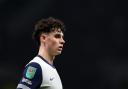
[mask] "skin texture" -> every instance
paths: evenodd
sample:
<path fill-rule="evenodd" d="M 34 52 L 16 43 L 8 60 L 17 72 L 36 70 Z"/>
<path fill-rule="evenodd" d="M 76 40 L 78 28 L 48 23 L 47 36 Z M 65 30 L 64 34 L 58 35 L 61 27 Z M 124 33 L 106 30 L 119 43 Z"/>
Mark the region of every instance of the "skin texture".
<path fill-rule="evenodd" d="M 40 39 L 41 44 L 39 49 L 39 53 L 38 54 L 40 55 L 51 64 L 53 64 L 53 59 L 54 61 L 55 56 L 61 54 L 63 47 L 63 46 L 65 42 L 63 38 L 64 36 L 63 31 L 62 33 L 61 29 L 59 29 L 55 28 L 55 30 L 51 32 L 46 34 L 46 33 L 41 34 Z"/>

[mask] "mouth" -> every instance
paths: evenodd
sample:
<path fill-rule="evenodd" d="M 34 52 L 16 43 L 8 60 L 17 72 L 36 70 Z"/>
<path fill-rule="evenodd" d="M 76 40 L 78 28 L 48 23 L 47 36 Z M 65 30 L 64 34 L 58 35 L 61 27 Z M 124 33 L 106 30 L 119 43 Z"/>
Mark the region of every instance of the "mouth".
<path fill-rule="evenodd" d="M 64 46 L 59 46 L 58 50 L 61 51 L 62 51 L 63 47 Z"/>

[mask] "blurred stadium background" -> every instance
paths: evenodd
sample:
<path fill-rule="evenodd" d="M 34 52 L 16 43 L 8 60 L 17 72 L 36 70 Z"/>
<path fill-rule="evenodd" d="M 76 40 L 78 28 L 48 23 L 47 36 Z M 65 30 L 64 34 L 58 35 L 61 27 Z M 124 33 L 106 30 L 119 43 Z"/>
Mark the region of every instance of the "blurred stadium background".
<path fill-rule="evenodd" d="M 61 77 L 63 83 L 64 89 L 128 89 L 128 30 L 128 16 L 127 12 L 128 8 L 126 1 L 120 0 L 60 0 L 0 0 L 0 89 L 15 89 L 21 77 L 23 70 L 24 66 L 37 54 L 36 45 L 31 38 L 32 30 L 33 32 L 35 22 L 42 18 L 46 18 L 51 16 L 57 18 L 61 20 L 65 23 L 67 31 L 65 33 L 65 38 L 66 42 L 63 53 L 62 55 L 57 57 L 55 61 L 55 65 Z"/>

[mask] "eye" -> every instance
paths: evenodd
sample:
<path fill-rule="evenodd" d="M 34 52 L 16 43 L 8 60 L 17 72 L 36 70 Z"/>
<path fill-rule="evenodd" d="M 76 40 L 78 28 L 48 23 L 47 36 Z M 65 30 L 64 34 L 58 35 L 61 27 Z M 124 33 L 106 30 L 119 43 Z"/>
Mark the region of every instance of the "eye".
<path fill-rule="evenodd" d="M 55 37 L 56 38 L 61 38 L 61 35 L 60 34 L 56 34 Z"/>

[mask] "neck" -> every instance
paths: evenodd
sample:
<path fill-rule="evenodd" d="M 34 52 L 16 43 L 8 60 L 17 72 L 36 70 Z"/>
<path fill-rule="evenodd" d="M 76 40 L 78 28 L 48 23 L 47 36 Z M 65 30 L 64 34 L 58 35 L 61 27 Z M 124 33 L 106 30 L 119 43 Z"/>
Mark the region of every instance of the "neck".
<path fill-rule="evenodd" d="M 48 52 L 48 50 L 47 52 L 45 48 L 44 50 L 44 48 L 40 46 L 39 50 L 38 55 L 42 56 L 48 63 L 53 65 L 53 61 L 55 57 L 55 56 L 50 55 Z"/>

